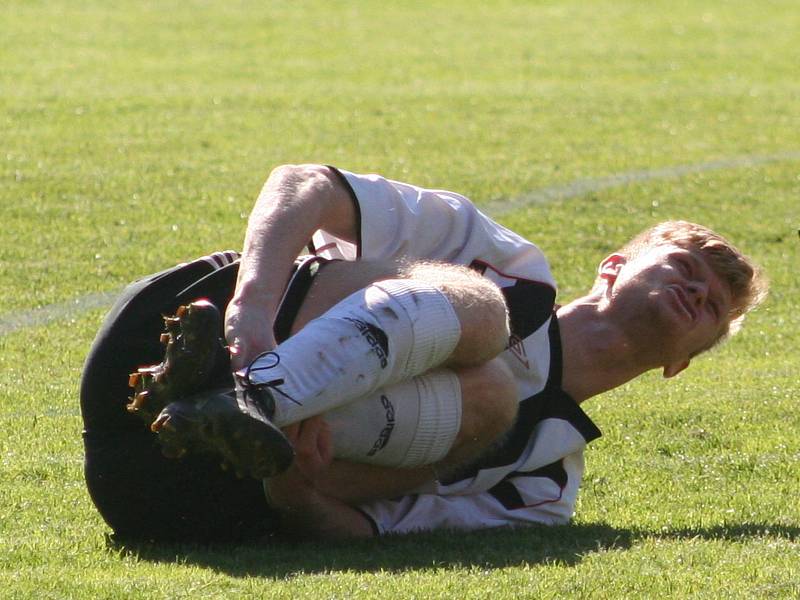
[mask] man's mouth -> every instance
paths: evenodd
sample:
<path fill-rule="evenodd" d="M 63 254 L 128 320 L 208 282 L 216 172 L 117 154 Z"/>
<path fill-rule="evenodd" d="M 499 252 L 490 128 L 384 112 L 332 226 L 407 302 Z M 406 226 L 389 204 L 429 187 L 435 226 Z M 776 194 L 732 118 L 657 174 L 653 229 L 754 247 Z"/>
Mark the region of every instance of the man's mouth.
<path fill-rule="evenodd" d="M 692 322 L 696 319 L 696 313 L 688 297 L 684 291 L 680 286 L 670 286 L 670 289 L 674 294 L 677 306 L 681 309 Z"/>

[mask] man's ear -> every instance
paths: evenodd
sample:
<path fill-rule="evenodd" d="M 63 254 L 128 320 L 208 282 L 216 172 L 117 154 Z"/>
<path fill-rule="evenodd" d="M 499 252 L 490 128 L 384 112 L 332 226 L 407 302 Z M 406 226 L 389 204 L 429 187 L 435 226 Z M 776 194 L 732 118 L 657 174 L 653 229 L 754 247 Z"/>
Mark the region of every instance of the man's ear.
<path fill-rule="evenodd" d="M 613 285 L 616 280 L 620 270 L 627 261 L 626 257 L 618 253 L 614 253 L 606 257 L 600 264 L 598 268 L 598 275 L 610 285 Z"/>
<path fill-rule="evenodd" d="M 663 378 L 669 378 L 674 377 L 685 369 L 690 365 L 690 359 L 686 359 L 682 361 L 666 365 L 663 370 Z"/>

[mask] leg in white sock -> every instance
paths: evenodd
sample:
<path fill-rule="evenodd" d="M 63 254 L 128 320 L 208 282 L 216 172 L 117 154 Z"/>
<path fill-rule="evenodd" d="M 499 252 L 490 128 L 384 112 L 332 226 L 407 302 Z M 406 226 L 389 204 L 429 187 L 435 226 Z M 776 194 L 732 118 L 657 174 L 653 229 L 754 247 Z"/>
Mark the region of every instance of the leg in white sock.
<path fill-rule="evenodd" d="M 348 503 L 358 503 L 410 493 L 422 493 L 436 491 L 436 478 L 449 479 L 495 449 L 495 445 L 504 439 L 515 421 L 518 408 L 517 386 L 512 373 L 502 359 L 498 358 L 479 366 L 455 370 L 439 369 L 415 378 L 417 380 L 446 373 L 457 376 L 457 399 L 451 386 L 435 384 L 436 397 L 419 393 L 420 386 L 402 383 L 374 393 L 366 399 L 359 399 L 341 409 L 323 415 L 333 442 L 333 452 L 337 459 L 314 482 L 320 492 Z M 412 455 L 421 456 L 413 448 L 432 448 L 429 444 L 416 444 L 422 438 L 412 435 L 409 428 L 417 415 L 426 421 L 425 428 L 433 437 L 441 437 L 437 452 L 426 452 L 419 462 L 408 460 Z M 390 397 L 394 413 L 395 428 L 383 449 L 366 458 L 382 435 L 388 421 L 386 409 L 380 399 L 381 395 Z M 423 404 L 461 407 L 458 433 L 453 440 L 454 412 L 446 409 L 429 410 L 422 417 Z"/>
<path fill-rule="evenodd" d="M 449 369 L 438 369 L 385 388 L 323 414 L 332 434 L 334 456 L 339 459 L 376 465 L 407 468 L 436 463 L 447 455 L 454 443 L 460 428 L 462 404 L 460 384 L 457 375 Z"/>
<path fill-rule="evenodd" d="M 388 385 L 408 379 L 442 363 L 456 348 L 461 330 L 456 312 L 445 294 L 432 285 L 411 279 L 396 279 L 377 282 L 353 294 L 307 325 L 298 333 L 272 351 L 260 356 L 242 373 L 246 383 L 257 385 L 277 380 L 275 424 L 284 426 L 332 409 Z"/>

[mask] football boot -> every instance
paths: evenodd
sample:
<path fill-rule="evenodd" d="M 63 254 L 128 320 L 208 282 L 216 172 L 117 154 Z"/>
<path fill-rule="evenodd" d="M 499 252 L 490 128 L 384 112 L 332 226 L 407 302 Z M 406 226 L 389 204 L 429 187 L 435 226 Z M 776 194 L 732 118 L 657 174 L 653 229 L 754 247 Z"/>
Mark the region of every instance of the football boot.
<path fill-rule="evenodd" d="M 223 389 L 202 393 L 190 398 L 173 402 L 166 406 L 151 425 L 151 430 L 157 433 L 164 454 L 170 457 L 180 458 L 189 453 L 209 454 L 219 458 L 222 469 L 232 469 L 238 477 L 248 476 L 257 479 L 263 479 L 283 472 L 291 465 L 294 455 L 292 445 L 270 419 L 274 411 L 274 401 L 270 392 L 264 387 L 250 393 L 243 390 Z"/>
<path fill-rule="evenodd" d="M 174 316 L 164 316 L 165 329 L 160 338 L 165 347 L 164 360 L 159 364 L 141 367 L 129 376 L 129 386 L 134 389 L 126 410 L 141 417 L 148 427 L 165 406 L 171 402 L 194 395 L 207 385 L 217 360 L 224 349 L 220 334 L 222 330 L 222 318 L 219 310 L 209 300 L 201 299 L 178 308 Z"/>

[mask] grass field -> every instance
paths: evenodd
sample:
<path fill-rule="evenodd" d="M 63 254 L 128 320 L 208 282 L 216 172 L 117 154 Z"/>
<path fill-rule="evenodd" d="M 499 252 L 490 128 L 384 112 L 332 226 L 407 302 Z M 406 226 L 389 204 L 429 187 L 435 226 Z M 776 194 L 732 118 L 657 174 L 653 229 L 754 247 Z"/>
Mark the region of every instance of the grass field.
<path fill-rule="evenodd" d="M 0 317 L 5 333 L 0 339 L 0 598 L 149 597 L 402 598 L 636 597 L 800 598 L 800 474 L 798 344 L 800 150 L 799 9 L 794 0 L 748 3 L 735 1 L 451 2 L 128 2 L 8 0 L 0 24 Z M 546 249 L 565 302 L 590 283 L 596 261 L 630 235 L 660 219 L 685 218 L 705 223 L 728 235 L 767 268 L 773 294 L 736 339 L 669 383 L 653 374 L 584 405 L 605 434 L 587 451 L 587 472 L 573 525 L 453 536 L 446 533 L 352 544 L 218 548 L 179 546 L 126 547 L 115 543 L 84 490 L 77 389 L 82 363 L 104 310 L 73 311 L 42 326 L 23 326 L 25 319 L 94 293 L 113 291 L 137 277 L 221 248 L 240 248 L 245 218 L 267 173 L 276 163 L 325 162 L 465 193 Z M 580 190 L 539 202 L 534 192 L 578 182 Z M 629 184 L 599 185 L 619 173 L 641 175 Z"/>

